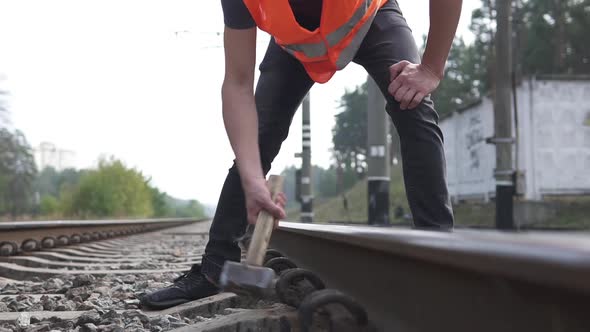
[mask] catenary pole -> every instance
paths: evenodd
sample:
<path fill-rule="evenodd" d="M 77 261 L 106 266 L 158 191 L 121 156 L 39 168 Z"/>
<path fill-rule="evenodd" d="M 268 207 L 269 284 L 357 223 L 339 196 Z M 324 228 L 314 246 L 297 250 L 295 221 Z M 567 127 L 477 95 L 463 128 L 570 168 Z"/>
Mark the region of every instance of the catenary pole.
<path fill-rule="evenodd" d="M 495 134 L 491 141 L 496 147 L 496 167 L 494 173 L 496 184 L 496 228 L 501 229 L 515 229 L 513 213 L 513 201 L 515 190 L 513 162 L 513 153 L 514 137 L 512 132 L 511 87 L 512 63 L 511 49 L 512 31 L 511 20 L 512 0 L 497 0 L 496 58 L 494 108 Z"/>

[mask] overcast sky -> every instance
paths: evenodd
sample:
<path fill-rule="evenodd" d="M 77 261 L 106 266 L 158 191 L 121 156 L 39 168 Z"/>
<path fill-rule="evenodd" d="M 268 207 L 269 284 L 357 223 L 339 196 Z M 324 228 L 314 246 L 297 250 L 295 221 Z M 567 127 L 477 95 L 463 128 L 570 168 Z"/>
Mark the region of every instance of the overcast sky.
<path fill-rule="evenodd" d="M 35 0 L 0 0 L 0 76 L 7 78 L 0 84 L 11 92 L 10 107 L 14 126 L 23 130 L 33 147 L 46 140 L 62 148 L 75 151 L 78 168 L 92 167 L 100 154 L 113 155 L 152 177 L 155 185 L 172 195 L 181 198 L 195 198 L 207 204 L 215 204 L 233 155 L 222 123 L 220 89 L 224 72 L 222 43 L 223 19 L 219 0 Z M 311 91 L 312 163 L 327 167 L 330 163 L 331 131 L 338 108 L 338 100 L 346 88 L 351 89 L 363 82 L 367 76 L 361 67 L 352 64 L 325 85 L 316 85 Z M 280 172 L 284 167 L 301 163 L 292 156 L 301 149 L 301 116 L 298 112 L 288 137 L 270 172 Z M 428 31 L 428 0 L 409 0 L 400 4 L 417 40 Z M 468 25 L 471 11 L 479 5 L 479 0 L 464 0 L 464 9 L 458 33 L 470 40 Z M 258 60 L 262 58 L 269 37 L 263 36 L 259 39 Z"/>

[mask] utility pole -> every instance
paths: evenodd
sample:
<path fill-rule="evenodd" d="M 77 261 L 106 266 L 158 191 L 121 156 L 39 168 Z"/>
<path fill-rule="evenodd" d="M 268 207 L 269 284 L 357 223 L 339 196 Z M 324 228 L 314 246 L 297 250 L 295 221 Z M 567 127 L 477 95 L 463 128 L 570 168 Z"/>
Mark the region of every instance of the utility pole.
<path fill-rule="evenodd" d="M 311 139 L 310 116 L 310 96 L 308 92 L 303 101 L 302 108 L 302 152 L 301 185 L 301 221 L 309 223 L 313 222 L 313 202 L 312 183 L 311 150 Z"/>
<path fill-rule="evenodd" d="M 389 198 L 390 176 L 390 168 L 388 142 L 389 120 L 385 108 L 385 100 L 379 89 L 373 79 L 368 77 L 367 81 L 368 91 L 367 145 L 368 181 L 368 223 L 374 225 L 387 225 L 390 223 L 389 218 Z"/>
<path fill-rule="evenodd" d="M 515 229 L 513 214 L 513 200 L 515 192 L 515 172 L 513 168 L 512 154 L 515 141 L 512 131 L 511 88 L 512 76 L 512 62 L 511 49 L 512 31 L 511 22 L 512 0 L 497 0 L 496 60 L 494 113 L 495 129 L 495 136 L 489 141 L 496 146 L 496 168 L 494 172 L 496 183 L 496 228 L 501 229 Z"/>

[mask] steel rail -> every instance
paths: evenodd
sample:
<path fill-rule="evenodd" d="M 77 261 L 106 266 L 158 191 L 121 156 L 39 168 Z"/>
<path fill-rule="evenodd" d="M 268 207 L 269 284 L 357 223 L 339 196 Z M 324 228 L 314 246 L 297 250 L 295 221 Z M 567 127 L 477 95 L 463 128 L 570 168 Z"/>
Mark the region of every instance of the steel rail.
<path fill-rule="evenodd" d="M 382 331 L 590 331 L 590 241 L 586 235 L 545 233 L 504 233 L 493 231 L 469 231 L 439 232 L 404 229 L 354 226 L 319 225 L 283 222 L 272 237 L 271 246 L 282 252 L 300 266 L 315 272 L 332 288 L 337 288 L 351 295 L 367 308 L 370 316 Z"/>
<path fill-rule="evenodd" d="M 14 221 L 0 222 L 0 231 L 47 228 L 72 227 L 102 226 L 109 225 L 119 225 L 123 224 L 128 225 L 156 224 L 169 223 L 188 223 L 202 220 L 204 219 L 186 218 L 160 218 L 158 219 L 125 219 L 93 220 L 64 220 L 42 221 Z"/>
<path fill-rule="evenodd" d="M 114 220 L 64 220 L 48 221 L 0 222 L 0 256 L 9 256 L 24 251 L 31 251 L 40 249 L 79 243 L 157 230 L 165 228 L 174 227 L 205 220 L 192 218 L 166 218 L 164 219 L 136 219 Z"/>

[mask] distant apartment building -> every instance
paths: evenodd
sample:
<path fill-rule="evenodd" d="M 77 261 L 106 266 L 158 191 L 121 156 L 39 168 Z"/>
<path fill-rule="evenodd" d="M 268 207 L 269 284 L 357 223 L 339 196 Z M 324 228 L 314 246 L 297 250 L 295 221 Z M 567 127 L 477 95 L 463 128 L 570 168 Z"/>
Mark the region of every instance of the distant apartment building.
<path fill-rule="evenodd" d="M 36 163 L 39 170 L 42 170 L 47 167 L 52 167 L 58 171 L 63 170 L 67 168 L 74 168 L 76 156 L 75 152 L 69 150 L 61 149 L 52 143 L 46 142 L 42 142 L 39 146 L 34 149 Z"/>
<path fill-rule="evenodd" d="M 3 99 L 2 92 L 0 89 L 0 129 L 6 129 L 11 130 L 12 128 L 11 120 L 10 118 L 10 114 L 6 105 L 6 103 Z"/>
<path fill-rule="evenodd" d="M 12 128 L 8 113 L 3 112 L 2 108 L 1 110 L 0 108 L 0 129 L 6 129 L 11 130 Z M 3 106 L 1 105 L 0 105 L 1 108 Z"/>
<path fill-rule="evenodd" d="M 8 90 L 4 86 L 4 82 L 6 79 L 4 75 L 0 73 L 0 129 L 6 128 L 10 130 L 12 128 L 10 119 L 10 115 L 8 111 L 9 105 L 8 100 L 10 96 Z"/>

